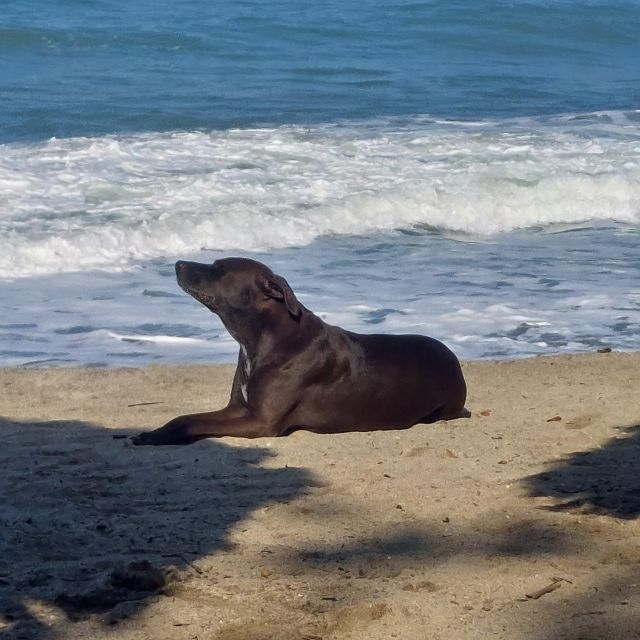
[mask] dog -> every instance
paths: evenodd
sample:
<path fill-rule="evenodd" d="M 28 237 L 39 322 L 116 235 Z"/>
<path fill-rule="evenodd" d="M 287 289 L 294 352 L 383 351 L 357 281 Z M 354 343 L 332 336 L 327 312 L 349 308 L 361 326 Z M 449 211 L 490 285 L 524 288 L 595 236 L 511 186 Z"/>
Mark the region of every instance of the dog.
<path fill-rule="evenodd" d="M 466 385 L 458 358 L 443 344 L 432 338 L 419 335 L 358 334 L 326 323 L 300 303 L 286 280 L 255 260 L 234 257 L 217 260 L 211 265 L 178 260 L 174 268 L 180 287 L 218 316 L 231 335 L 241 345 L 228 406 L 217 411 L 180 416 L 157 429 L 133 437 L 134 445 L 169 445 L 188 444 L 204 438 L 229 436 L 249 438 L 285 436 L 297 430 L 306 430 L 321 434 L 360 431 L 405 429 L 417 424 L 465 417 Z"/>

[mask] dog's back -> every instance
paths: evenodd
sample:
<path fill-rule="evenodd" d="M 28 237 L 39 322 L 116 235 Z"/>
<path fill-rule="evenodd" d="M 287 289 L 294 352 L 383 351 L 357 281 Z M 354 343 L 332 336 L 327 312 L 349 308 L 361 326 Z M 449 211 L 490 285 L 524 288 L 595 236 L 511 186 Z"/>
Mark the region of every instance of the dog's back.
<path fill-rule="evenodd" d="M 289 420 L 298 427 L 318 432 L 331 432 L 385 429 L 402 429 L 417 423 L 457 418 L 463 415 L 466 396 L 466 386 L 459 362 L 453 353 L 442 343 L 432 338 L 416 335 L 359 334 L 325 325 L 328 336 L 317 354 L 313 348 L 303 354 L 309 369 L 299 390 L 301 400 Z M 310 384 L 312 376 L 318 378 L 316 384 Z"/>

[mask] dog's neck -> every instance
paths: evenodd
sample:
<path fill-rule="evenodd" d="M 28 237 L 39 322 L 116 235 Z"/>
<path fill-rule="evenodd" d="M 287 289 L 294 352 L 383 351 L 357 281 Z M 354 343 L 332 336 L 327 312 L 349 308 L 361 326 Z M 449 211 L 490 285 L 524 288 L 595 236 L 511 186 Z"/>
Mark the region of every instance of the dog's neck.
<path fill-rule="evenodd" d="M 253 368 L 255 361 L 261 359 L 263 354 L 274 353 L 275 344 L 285 344 L 293 348 L 307 337 L 313 333 L 311 326 L 322 321 L 309 311 L 303 308 L 302 315 L 296 319 L 291 318 L 288 314 L 284 317 L 276 317 L 270 314 L 263 314 L 254 318 L 220 318 L 229 333 L 240 345 L 242 354 L 249 367 Z M 280 354 L 281 350 L 275 350 Z"/>
<path fill-rule="evenodd" d="M 247 326 L 237 326 L 233 323 L 223 320 L 222 321 L 225 327 L 231 336 L 240 346 L 242 354 L 245 360 L 251 362 L 253 361 L 258 350 L 260 339 L 253 331 L 247 331 Z"/>

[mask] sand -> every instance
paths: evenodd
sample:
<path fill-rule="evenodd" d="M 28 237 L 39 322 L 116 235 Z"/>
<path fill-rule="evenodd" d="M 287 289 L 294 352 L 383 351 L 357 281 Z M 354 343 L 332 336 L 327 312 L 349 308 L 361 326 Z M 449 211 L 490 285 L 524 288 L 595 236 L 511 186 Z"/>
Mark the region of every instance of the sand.
<path fill-rule="evenodd" d="M 612 353 L 465 364 L 472 418 L 419 426 L 405 431 L 323 436 L 300 432 L 282 439 L 204 441 L 188 447 L 135 448 L 124 437 L 159 425 L 177 414 L 223 406 L 229 391 L 232 367 L 163 366 L 140 369 L 0 370 L 0 481 L 2 524 L 0 531 L 0 638 L 274 640 L 496 638 L 519 640 L 640 638 L 640 354 Z"/>

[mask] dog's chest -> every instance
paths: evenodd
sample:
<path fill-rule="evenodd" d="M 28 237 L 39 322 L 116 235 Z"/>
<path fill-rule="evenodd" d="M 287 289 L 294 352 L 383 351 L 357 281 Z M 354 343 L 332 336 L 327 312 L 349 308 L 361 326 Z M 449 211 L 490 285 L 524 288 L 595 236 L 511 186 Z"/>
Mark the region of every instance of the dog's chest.
<path fill-rule="evenodd" d="M 243 344 L 239 347 L 241 348 L 244 376 L 245 380 L 240 386 L 242 395 L 245 401 L 248 402 L 248 381 L 251 371 L 251 363 L 249 359 L 247 351 Z"/>

